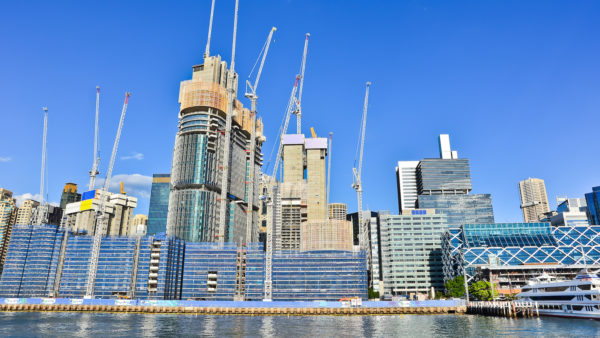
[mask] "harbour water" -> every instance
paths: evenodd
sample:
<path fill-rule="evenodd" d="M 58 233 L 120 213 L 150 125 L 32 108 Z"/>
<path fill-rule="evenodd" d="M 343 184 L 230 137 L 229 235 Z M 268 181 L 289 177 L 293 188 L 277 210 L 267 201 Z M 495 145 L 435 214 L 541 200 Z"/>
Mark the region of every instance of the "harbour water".
<path fill-rule="evenodd" d="M 313 338 L 336 337 L 453 337 L 527 336 L 562 337 L 568 336 L 587 337 L 600 336 L 600 322 L 588 320 L 553 318 L 513 319 L 464 315 L 414 315 L 392 316 L 311 316 L 307 317 L 263 316 L 209 316 L 121 314 L 52 312 L 0 312 L 0 337 L 68 337 L 72 336 L 97 338 L 119 336 L 131 336 L 154 337 L 162 336 L 241 337 L 283 337 L 288 338 L 309 337 Z"/>

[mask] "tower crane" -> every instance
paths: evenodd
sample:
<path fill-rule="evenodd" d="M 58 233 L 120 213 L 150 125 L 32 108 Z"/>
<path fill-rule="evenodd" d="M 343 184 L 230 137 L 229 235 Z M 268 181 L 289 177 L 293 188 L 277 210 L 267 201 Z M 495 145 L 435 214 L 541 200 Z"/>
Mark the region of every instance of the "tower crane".
<path fill-rule="evenodd" d="M 239 0 L 236 0 L 235 5 L 232 50 L 230 69 L 227 73 L 228 106 L 226 116 L 226 126 L 224 135 L 223 170 L 221 178 L 220 206 L 219 215 L 218 243 L 224 243 L 226 239 L 225 234 L 226 225 L 227 201 L 229 177 L 229 167 L 231 140 L 232 119 L 234 112 L 234 103 L 238 87 L 234 88 L 234 83 L 237 87 L 237 83 L 235 80 L 235 63 L 236 41 L 238 16 Z"/>
<path fill-rule="evenodd" d="M 329 132 L 328 156 L 327 181 L 326 196 L 327 209 L 328 207 L 329 209 L 330 190 L 330 186 L 331 168 L 332 145 L 332 140 L 333 132 Z"/>
<path fill-rule="evenodd" d="M 307 51 L 308 45 L 308 41 L 311 33 L 306 33 L 305 43 L 304 46 L 302 62 L 301 61 L 300 81 L 298 93 L 297 105 L 294 113 L 297 118 L 297 134 L 301 134 L 301 102 L 303 90 L 303 84 L 305 71 Z"/>
<path fill-rule="evenodd" d="M 99 102 L 100 88 L 98 85 L 96 88 L 96 100 L 95 123 L 95 128 L 94 147 L 93 164 L 92 168 L 90 172 L 90 177 L 89 190 L 95 189 L 94 188 L 96 175 L 100 174 L 99 173 L 98 168 L 100 160 L 98 153 L 98 142 L 99 138 L 98 131 L 99 109 Z"/>
<path fill-rule="evenodd" d="M 127 109 L 130 93 L 126 92 L 125 98 L 115 139 L 109 164 L 105 180 L 103 185 L 102 192 L 98 197 L 99 201 L 98 209 L 96 215 L 96 223 L 91 256 L 88 272 L 85 298 L 93 298 L 94 292 L 94 287 L 96 276 L 99 254 L 101 241 L 107 229 L 106 203 L 110 197 L 109 190 L 110 182 L 123 126 L 125 115 Z"/>
<path fill-rule="evenodd" d="M 44 204 L 44 196 L 46 161 L 46 153 L 47 131 L 48 108 L 43 106 L 44 116 L 43 134 L 42 149 L 41 170 L 40 191 L 40 204 L 32 214 L 31 220 L 30 220 L 32 224 L 42 225 L 48 223 L 48 206 Z"/>
<path fill-rule="evenodd" d="M 360 137 L 359 141 L 358 168 L 353 168 L 354 181 L 352 187 L 356 190 L 357 194 L 359 231 L 359 245 L 361 250 L 365 250 L 368 252 L 367 224 L 363 218 L 362 201 L 362 184 L 361 180 L 363 156 L 364 148 L 367 113 L 370 82 L 366 82 L 366 90 L 364 102 Z"/>
<path fill-rule="evenodd" d="M 263 51 L 261 51 L 262 57 L 253 86 L 249 80 L 246 81 L 246 91 L 245 96 L 251 100 L 251 131 L 249 155 L 249 181 L 247 209 L 246 240 L 245 238 L 246 243 L 252 242 L 253 218 L 254 185 L 255 158 L 256 136 L 256 125 L 257 103 L 257 97 L 256 92 L 262 72 L 263 68 L 273 35 L 276 30 L 276 27 L 272 27 L 268 35 Z"/>
<path fill-rule="evenodd" d="M 297 98 L 298 86 L 303 76 L 305 66 L 308 40 L 309 35 L 307 32 L 305 42 L 303 56 L 301 67 L 301 74 L 297 75 L 288 101 L 283 125 L 280 130 L 278 145 L 278 149 L 272 174 L 267 180 L 267 195 L 263 197 L 267 206 L 267 239 L 265 263 L 264 301 L 272 301 L 272 280 L 273 232 L 273 189 L 276 184 L 276 177 L 281 158 L 283 145 L 283 138 L 287 131 L 289 124 L 290 117 L 292 113 L 300 112 L 300 97 Z M 297 130 L 300 134 L 300 125 L 298 121 Z"/>

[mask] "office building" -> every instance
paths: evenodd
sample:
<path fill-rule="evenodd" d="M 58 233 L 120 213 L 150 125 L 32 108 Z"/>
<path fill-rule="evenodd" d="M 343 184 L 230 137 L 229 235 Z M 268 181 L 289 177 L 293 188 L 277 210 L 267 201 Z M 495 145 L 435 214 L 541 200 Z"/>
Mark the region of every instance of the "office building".
<path fill-rule="evenodd" d="M 191 242 L 253 242 L 258 238 L 246 238 L 247 215 L 257 216 L 257 212 L 248 212 L 249 208 L 258 211 L 258 180 L 262 163 L 261 145 L 265 140 L 262 134 L 262 121 L 256 120 L 255 126 L 251 126 L 254 119 L 250 116 L 250 112 L 237 100 L 238 74 L 231 74 L 226 62 L 221 60 L 221 56 L 207 56 L 202 64 L 193 67 L 192 79 L 181 82 L 179 100 L 180 106 L 178 130 L 174 147 L 171 174 L 171 188 L 167 221 L 167 234 Z M 233 112 L 228 112 L 228 89 L 234 93 Z M 226 140 L 227 113 L 232 113 L 231 120 L 230 140 Z M 246 201 L 251 176 L 253 183 L 253 201 Z M 252 221 L 252 236 L 258 237 L 257 219 Z M 230 143 L 229 158 L 224 159 L 226 141 Z M 255 148 L 250 150 L 251 134 L 255 134 Z M 222 199 L 223 182 L 226 182 L 225 193 L 226 198 Z M 221 175 L 225 172 L 229 173 L 227 179 L 223 181 Z M 224 219 L 220 219 L 222 207 L 226 211 Z M 232 83 L 228 83 L 228 78 L 233 78 Z"/>
<path fill-rule="evenodd" d="M 596 187 L 593 187 L 591 193 L 586 193 L 585 196 L 587 207 L 588 219 L 590 224 L 595 225 L 600 225 L 600 186 Z"/>
<path fill-rule="evenodd" d="M 545 272 L 551 275 L 568 279 L 572 278 L 583 268 L 595 269 L 600 268 L 600 227 L 594 226 L 553 227 L 547 223 L 510 223 L 466 224 L 462 226 L 451 228 L 443 235 L 442 246 L 444 270 L 444 277 L 446 281 L 466 272 L 468 281 L 490 280 L 490 274 L 495 286 L 501 294 L 516 294 L 527 281 Z"/>
<path fill-rule="evenodd" d="M 66 183 L 64 187 L 61 195 L 60 206 L 61 209 L 65 209 L 67 204 L 80 201 L 81 199 L 81 194 L 77 193 L 77 184 L 73 183 Z"/>
<path fill-rule="evenodd" d="M 6 189 L 0 188 L 0 273 L 1 275 L 9 242 L 11 237 L 12 229 L 16 221 L 18 208 L 17 209 L 16 201 L 13 197 L 12 192 Z"/>
<path fill-rule="evenodd" d="M 428 158 L 420 161 L 417 167 L 417 189 L 418 195 L 439 195 L 448 194 L 452 195 L 463 194 L 468 194 L 472 188 L 471 183 L 469 159 L 438 159 Z"/>
<path fill-rule="evenodd" d="M 535 222 L 545 218 L 544 214 L 550 211 L 545 185 L 544 180 L 536 178 L 529 178 L 518 183 L 521 201 L 521 208 L 523 212 L 523 217 L 525 222 Z"/>
<path fill-rule="evenodd" d="M 153 174 L 151 192 L 148 215 L 148 220 L 147 235 L 153 235 L 166 231 L 168 211 L 170 188 L 170 174 Z"/>
<path fill-rule="evenodd" d="M 587 212 L 587 207 L 585 198 L 565 198 L 557 198 L 557 208 L 556 213 L 550 217 L 551 226 L 588 226 L 589 224 Z"/>
<path fill-rule="evenodd" d="M 32 220 L 32 216 L 34 215 L 34 211 L 40 204 L 39 202 L 34 200 L 30 199 L 23 201 L 19 207 L 15 224 L 31 224 Z"/>
<path fill-rule="evenodd" d="M 94 235 L 97 229 L 96 218 L 100 205 L 100 199 L 104 198 L 108 195 L 108 200 L 105 204 L 105 210 L 108 215 L 106 219 L 106 231 L 104 235 L 113 236 L 129 236 L 132 232 L 132 225 L 133 211 L 137 204 L 137 198 L 123 194 L 112 193 L 101 190 L 94 190 L 83 193 L 81 202 L 67 204 L 65 211 L 66 216 L 65 225 L 69 230 L 81 232 L 85 232 L 90 235 Z"/>
<path fill-rule="evenodd" d="M 417 167 L 420 161 L 399 161 L 396 170 L 398 200 L 399 214 L 404 210 L 411 209 L 415 209 L 416 207 L 418 193 L 417 188 Z"/>
<path fill-rule="evenodd" d="M 470 223 L 494 223 L 494 216 L 491 197 L 491 194 L 467 194 L 465 195 L 419 195 L 418 200 L 419 208 L 428 209 L 435 209 L 437 213 L 444 213 L 447 217 L 446 221 L 449 227 L 458 226 Z"/>
<path fill-rule="evenodd" d="M 346 220 L 347 210 L 347 205 L 344 203 L 329 203 L 329 218 L 335 220 Z"/>
<path fill-rule="evenodd" d="M 402 215 L 380 214 L 380 230 L 381 260 L 383 275 L 384 295 L 402 295 L 413 296 L 419 294 L 429 294 L 432 287 L 441 291 L 444 286 L 444 280 L 440 237 L 447 230 L 446 215 L 437 213 L 432 209 L 415 209 L 406 211 Z"/>

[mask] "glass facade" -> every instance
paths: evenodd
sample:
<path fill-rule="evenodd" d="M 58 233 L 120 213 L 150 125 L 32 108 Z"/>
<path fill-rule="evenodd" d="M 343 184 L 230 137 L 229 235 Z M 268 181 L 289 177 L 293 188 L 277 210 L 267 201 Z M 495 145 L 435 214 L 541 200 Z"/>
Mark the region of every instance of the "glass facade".
<path fill-rule="evenodd" d="M 412 210 L 411 214 L 396 215 L 380 214 L 380 228 L 381 256 L 383 275 L 384 295 L 408 295 L 412 293 L 427 293 L 433 287 L 438 290 L 443 290 L 443 269 L 441 247 L 441 235 L 447 230 L 446 215 L 442 214 L 436 214 L 431 210 Z"/>
<path fill-rule="evenodd" d="M 585 194 L 585 198 L 587 203 L 587 209 L 589 224 L 596 225 L 600 225 L 600 186 L 592 188 L 592 192 Z"/>
<path fill-rule="evenodd" d="M 418 200 L 418 206 L 422 209 L 435 209 L 437 213 L 441 213 L 447 215 L 447 223 L 449 227 L 458 227 L 464 224 L 483 223 L 494 223 L 494 217 L 491 196 L 490 194 L 469 194 L 465 195 L 419 195 Z"/>
<path fill-rule="evenodd" d="M 443 236 L 442 245 L 445 281 L 462 274 L 463 266 L 470 281 L 473 279 L 479 268 L 493 266 L 531 268 L 536 265 L 553 268 L 578 264 L 593 267 L 600 267 L 600 227 L 595 226 L 579 227 L 551 227 L 550 223 L 503 223 L 499 224 L 467 224 L 461 227 L 450 228 Z"/>
<path fill-rule="evenodd" d="M 154 174 L 153 177 L 150 200 L 148 216 L 147 235 L 153 235 L 166 231 L 167 220 L 170 190 L 170 174 Z"/>
<path fill-rule="evenodd" d="M 419 195 L 426 195 L 450 193 L 467 193 L 472 189 L 471 182 L 470 168 L 468 159 L 422 159 L 417 166 L 417 187 Z"/>

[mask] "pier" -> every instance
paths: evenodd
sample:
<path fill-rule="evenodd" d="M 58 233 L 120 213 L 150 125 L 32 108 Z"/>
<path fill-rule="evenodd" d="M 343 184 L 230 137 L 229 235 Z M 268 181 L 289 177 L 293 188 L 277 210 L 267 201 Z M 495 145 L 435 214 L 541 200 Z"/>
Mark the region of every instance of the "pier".
<path fill-rule="evenodd" d="M 539 317 L 538 305 L 537 302 L 513 301 L 479 301 L 475 302 L 469 302 L 466 307 L 467 309 L 466 313 L 490 316 L 511 317 L 516 318 L 520 317 L 525 318 Z"/>
<path fill-rule="evenodd" d="M 467 308 L 463 301 L 414 301 L 396 302 L 365 301 L 359 304 L 348 302 L 276 302 L 195 301 L 177 301 L 159 300 L 153 301 L 131 300 L 99 300 L 77 299 L 24 299 L 15 298 L 11 299 L 0 299 L 0 311 L 19 312 L 93 312 L 116 313 L 161 314 L 212 315 L 236 315 L 255 316 L 276 315 L 291 316 L 324 315 L 337 316 L 360 315 L 445 314 L 461 314 L 466 312 Z"/>

